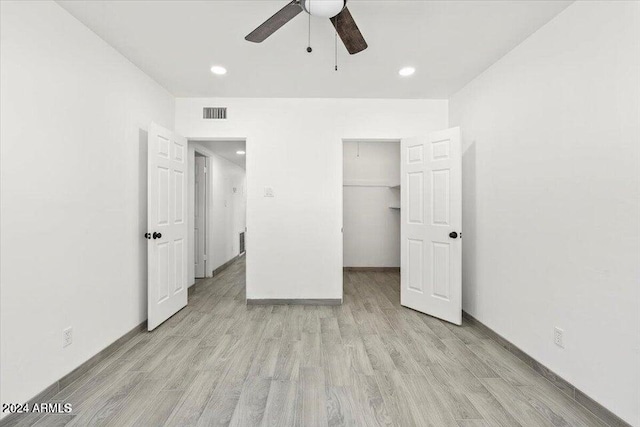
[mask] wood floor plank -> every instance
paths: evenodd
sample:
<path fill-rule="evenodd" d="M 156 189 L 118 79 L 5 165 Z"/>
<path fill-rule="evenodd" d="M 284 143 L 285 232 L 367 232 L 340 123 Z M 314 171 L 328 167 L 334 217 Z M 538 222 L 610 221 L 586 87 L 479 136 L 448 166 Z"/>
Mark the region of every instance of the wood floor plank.
<path fill-rule="evenodd" d="M 300 376 L 298 390 L 298 402 L 296 414 L 296 426 L 317 426 L 322 427 L 328 425 L 327 412 L 327 403 L 325 390 L 326 383 L 323 369 L 312 367 L 303 367 L 300 371 Z"/>
<path fill-rule="evenodd" d="M 317 367 L 319 368 L 323 366 L 322 357 L 322 344 L 321 335 L 318 333 L 302 333 L 302 356 L 301 367 Z"/>
<path fill-rule="evenodd" d="M 466 367 L 478 378 L 499 378 L 499 375 L 481 360 L 461 341 L 457 339 L 446 339 L 442 340 L 447 349 L 447 354 L 452 358 L 458 361 Z"/>
<path fill-rule="evenodd" d="M 589 412 L 575 407 L 568 396 L 549 383 L 547 386 L 540 385 L 536 386 L 519 386 L 517 388 L 527 400 L 531 406 L 544 416 L 555 426 L 561 427 L 568 426 L 603 427 L 607 425 L 604 422 Z"/>
<path fill-rule="evenodd" d="M 482 419 L 482 416 L 468 398 L 465 390 L 461 387 L 456 386 L 455 382 L 449 381 L 443 381 L 434 375 L 430 368 L 426 368 L 425 375 L 430 384 L 434 387 L 436 393 L 447 407 L 455 420 L 464 419 Z"/>
<path fill-rule="evenodd" d="M 47 414 L 42 417 L 33 425 L 36 427 L 57 427 L 70 426 L 72 421 L 74 420 L 75 416 L 71 414 Z"/>
<path fill-rule="evenodd" d="M 166 422 L 166 426 L 184 427 L 197 425 L 198 420 L 203 411 L 220 379 L 219 374 L 213 371 L 199 371 L 191 384 L 185 391 L 180 400 Z"/>
<path fill-rule="evenodd" d="M 235 427 L 242 427 L 259 426 L 262 422 L 271 385 L 271 379 L 258 377 L 247 378 L 244 384 L 240 397 L 230 422 L 230 426 Z"/>
<path fill-rule="evenodd" d="M 104 425 L 119 409 L 126 402 L 127 398 L 136 387 L 144 381 L 148 374 L 143 372 L 136 372 L 125 376 L 118 381 L 109 389 L 105 390 L 105 392 L 95 400 L 91 407 L 86 408 L 71 420 L 68 425 L 87 426 L 93 426 Z"/>
<path fill-rule="evenodd" d="M 490 426 L 507 427 L 515 427 L 522 426 L 500 403 L 492 394 L 487 391 L 483 392 L 468 394 L 468 398 L 477 410 L 479 411 L 483 418 Z"/>
<path fill-rule="evenodd" d="M 240 397 L 242 390 L 243 384 L 235 383 L 225 383 L 224 387 L 217 387 L 202 411 L 196 425 L 200 427 L 218 425 L 229 425 Z"/>
<path fill-rule="evenodd" d="M 373 369 L 373 370 L 378 371 L 389 372 L 395 370 L 396 367 L 389 353 L 378 335 L 367 335 L 363 337 L 363 343 Z"/>
<path fill-rule="evenodd" d="M 298 409 L 298 382 L 290 381 L 272 380 L 270 384 L 267 400 L 261 425 L 266 427 L 268 426 L 287 427 L 295 424 Z"/>
<path fill-rule="evenodd" d="M 418 419 L 421 426 L 446 427 L 458 427 L 452 414 L 448 409 L 441 397 L 425 377 L 403 375 L 403 379 L 407 384 L 413 403 L 411 407 L 415 418 Z"/>
<path fill-rule="evenodd" d="M 489 391 L 502 405 L 505 409 L 524 426 L 538 427 L 537 426 L 543 427 L 552 426 L 551 422 L 542 416 L 534 407 L 530 405 L 526 398 L 515 388 L 511 386 L 502 378 L 487 378 L 480 380 Z"/>
<path fill-rule="evenodd" d="M 261 340 L 258 344 L 248 376 L 250 377 L 273 378 L 277 366 L 281 339 L 270 338 Z"/>
<path fill-rule="evenodd" d="M 355 392 L 356 398 L 367 422 L 377 426 L 390 426 L 394 425 L 377 382 L 373 375 L 368 375 L 352 373 L 352 388 Z"/>
<path fill-rule="evenodd" d="M 345 345 L 345 347 L 349 356 L 350 360 L 351 369 L 355 372 L 366 375 L 373 375 L 373 368 L 368 356 L 365 346 L 361 339 L 359 340 L 352 345 Z"/>
<path fill-rule="evenodd" d="M 375 378 L 384 401 L 387 410 L 396 426 L 420 426 L 420 420 L 415 418 L 411 403 L 411 395 L 399 371 L 394 370 L 389 372 L 378 371 L 374 373 Z"/>
<path fill-rule="evenodd" d="M 404 374 L 411 375 L 422 375 L 422 368 L 417 361 L 407 346 L 407 343 L 395 336 L 391 335 L 386 335 L 381 337 L 382 342 L 393 362 L 397 370 Z"/>
<path fill-rule="evenodd" d="M 185 391 L 167 390 L 161 390 L 154 400 L 145 408 L 137 419 L 132 425 L 135 427 L 159 426 L 164 425 L 168 418 L 175 408 L 184 392 Z"/>
<path fill-rule="evenodd" d="M 302 361 L 302 341 L 293 341 L 286 339 L 282 339 L 280 342 L 280 350 L 278 354 L 276 363 L 272 379 L 290 381 L 297 381 L 300 368 Z"/>
<path fill-rule="evenodd" d="M 163 388 L 166 380 L 151 379 L 142 381 L 135 389 L 130 392 L 123 403 L 116 412 L 112 413 L 110 417 L 102 421 L 102 425 L 110 427 L 114 427 L 130 425 L 141 415 L 141 411 L 152 403 Z"/>
<path fill-rule="evenodd" d="M 522 361 L 493 341 L 484 339 L 486 340 L 477 340 L 475 344 L 466 345 L 473 353 L 502 378 L 510 384 L 515 386 L 524 385 L 536 385 L 542 378 L 540 375 Z"/>
<path fill-rule="evenodd" d="M 336 343 L 332 341 L 328 342 L 324 342 L 324 335 L 323 338 L 323 352 L 322 356 L 324 372 L 327 385 L 337 387 L 344 386 L 348 386 L 350 382 L 351 358 L 346 347 L 340 343 Z"/>
<path fill-rule="evenodd" d="M 458 424 L 459 427 L 490 427 L 490 424 L 485 421 L 481 419 L 471 419 L 467 420 L 456 420 Z"/>

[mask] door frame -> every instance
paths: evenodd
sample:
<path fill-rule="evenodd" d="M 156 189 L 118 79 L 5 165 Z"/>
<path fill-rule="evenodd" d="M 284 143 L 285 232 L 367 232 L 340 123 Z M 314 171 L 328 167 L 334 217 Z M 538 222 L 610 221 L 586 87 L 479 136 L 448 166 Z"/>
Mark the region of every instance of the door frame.
<path fill-rule="evenodd" d="M 201 152 L 201 147 L 194 147 L 194 157 L 203 157 L 205 164 L 204 201 L 204 254 L 206 257 L 204 261 L 204 277 L 207 277 L 207 266 L 209 259 L 208 255 L 209 229 L 207 222 L 211 214 L 209 202 L 210 199 L 209 190 L 210 185 L 208 181 L 209 156 Z M 194 170 L 189 173 L 191 174 L 188 184 L 189 198 L 189 204 L 193 203 L 195 205 L 197 194 L 195 194 L 195 182 L 193 186 L 190 184 L 195 177 Z M 192 230 L 189 231 L 189 237 L 195 229 L 195 209 L 193 210 L 194 215 L 190 215 Z M 189 244 L 195 243 L 195 233 L 192 241 L 190 241 Z M 195 262 L 194 265 L 194 281 L 199 277 L 195 277 Z M 192 163 L 195 167 L 195 158 Z M 194 257 L 198 254 L 194 251 Z M 192 164 L 190 157 L 189 164 Z M 189 149 L 189 140 L 187 143 Z"/>
<path fill-rule="evenodd" d="M 340 209 L 341 237 L 339 251 L 340 249 L 341 266 L 340 277 L 343 278 L 344 264 L 344 144 L 347 143 L 359 142 L 368 143 L 401 143 L 402 137 L 391 137 L 377 138 L 373 137 L 357 138 L 351 137 L 349 138 L 341 138 L 340 149 L 340 177 L 339 184 L 340 199 L 339 197 Z M 344 301 L 344 279 L 341 283 L 342 300 Z"/>
<path fill-rule="evenodd" d="M 186 139 L 189 150 L 193 148 L 195 156 L 195 152 L 207 158 L 207 169 L 209 177 L 210 158 L 217 155 L 201 144 L 207 142 L 225 142 L 244 141 L 247 154 L 249 151 L 249 138 L 240 136 L 226 137 L 217 136 L 215 137 L 191 137 L 187 136 Z M 205 214 L 208 221 L 212 218 L 213 206 L 213 187 L 207 182 L 206 195 L 206 205 Z M 246 232 L 249 228 L 248 214 L 249 208 L 249 181 L 250 173 L 249 162 L 247 161 L 245 170 L 246 178 L 246 203 L 245 218 Z M 206 227 L 206 245 L 207 261 L 211 260 L 213 255 L 213 239 L 211 227 Z M 193 225 L 194 217 L 190 212 L 189 217 L 189 230 L 188 241 L 189 247 L 193 247 L 194 241 Z M 194 190 L 195 175 L 189 169 L 190 180 L 188 184 L 188 190 L 191 195 Z M 189 277 L 189 288 L 195 284 L 194 270 L 196 269 L 192 266 Z M 212 265 L 208 262 L 206 266 L 205 275 L 208 278 L 213 277 L 213 270 L 209 267 Z M 247 268 L 249 264 L 249 257 L 247 251 L 244 255 Z M 246 274 L 245 287 L 249 279 Z M 248 232 L 245 236 L 245 243 L 246 241 Z"/>

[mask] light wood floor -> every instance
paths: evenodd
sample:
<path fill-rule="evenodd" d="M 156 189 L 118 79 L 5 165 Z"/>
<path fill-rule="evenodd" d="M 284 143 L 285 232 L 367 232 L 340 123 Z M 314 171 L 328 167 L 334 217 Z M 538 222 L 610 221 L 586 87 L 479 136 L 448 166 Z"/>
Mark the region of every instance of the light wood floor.
<path fill-rule="evenodd" d="M 243 258 L 216 277 L 199 283 L 187 306 L 153 333 L 141 333 L 53 398 L 73 405 L 73 416 L 27 417 L 20 425 L 128 426 L 255 425 L 303 426 L 372 425 L 421 426 L 599 426 L 606 425 L 488 337 L 471 325 L 456 327 L 400 306 L 398 273 L 345 272 L 343 306 L 245 306 Z"/>

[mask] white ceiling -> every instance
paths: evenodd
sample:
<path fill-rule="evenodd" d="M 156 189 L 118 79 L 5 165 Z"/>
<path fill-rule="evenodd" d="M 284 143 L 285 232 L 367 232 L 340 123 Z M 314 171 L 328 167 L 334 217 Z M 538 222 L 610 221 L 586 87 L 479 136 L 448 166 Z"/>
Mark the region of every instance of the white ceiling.
<path fill-rule="evenodd" d="M 228 160 L 246 170 L 246 155 L 241 155 L 237 154 L 237 151 L 246 151 L 246 142 L 243 140 L 238 140 L 234 141 L 198 141 L 196 142 L 215 154 Z"/>
<path fill-rule="evenodd" d="M 334 71 L 334 30 L 328 19 L 311 18 L 313 54 L 306 53 L 308 16 L 302 13 L 261 44 L 246 42 L 244 36 L 286 4 L 288 0 L 229 1 L 93 1 L 59 0 L 62 6 L 176 96 L 193 97 L 314 97 L 343 98 L 447 98 L 569 5 L 572 1 L 480 1 L 350 0 L 348 6 L 370 47 L 363 52 L 350 57 L 342 44 L 338 45 L 339 72 Z M 417 73 L 411 78 L 399 78 L 397 70 L 407 64 L 416 67 Z M 209 68 L 217 63 L 228 68 L 228 75 L 213 76 Z"/>

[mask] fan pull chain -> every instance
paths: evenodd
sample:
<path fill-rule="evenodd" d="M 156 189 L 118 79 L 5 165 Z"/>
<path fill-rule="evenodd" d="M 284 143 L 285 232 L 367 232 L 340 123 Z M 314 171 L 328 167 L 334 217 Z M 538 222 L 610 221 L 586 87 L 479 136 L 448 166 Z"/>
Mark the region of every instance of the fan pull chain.
<path fill-rule="evenodd" d="M 336 28 L 335 35 L 335 71 L 338 71 L 338 44 L 337 39 L 338 35 L 337 30 Z M 337 24 L 337 19 L 336 17 L 336 26 Z"/>
<path fill-rule="evenodd" d="M 311 41 L 311 15 L 312 14 L 308 13 L 308 43 L 307 52 L 310 53 L 312 52 Z M 311 10 L 311 0 L 307 0 L 309 9 L 307 10 Z"/>

